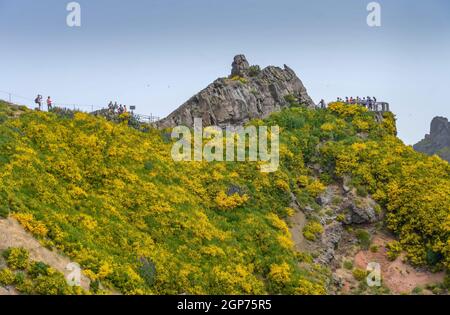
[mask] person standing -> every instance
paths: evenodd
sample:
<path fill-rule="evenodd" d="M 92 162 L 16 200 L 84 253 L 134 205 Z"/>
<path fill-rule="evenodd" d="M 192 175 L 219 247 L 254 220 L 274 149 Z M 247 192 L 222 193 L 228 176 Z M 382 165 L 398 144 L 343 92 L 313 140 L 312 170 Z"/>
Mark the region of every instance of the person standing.
<path fill-rule="evenodd" d="M 325 102 L 322 98 L 320 102 L 319 101 L 320 108 L 325 109 L 326 107 L 326 106 Z"/>
<path fill-rule="evenodd" d="M 52 109 L 52 100 L 50 96 L 48 96 L 47 101 L 47 105 L 48 111 L 51 111 Z"/>
<path fill-rule="evenodd" d="M 42 95 L 38 94 L 35 100 L 35 102 L 38 106 L 38 109 L 41 110 L 42 102 Z"/>
<path fill-rule="evenodd" d="M 370 96 L 367 97 L 368 103 L 368 109 L 372 111 L 373 109 L 373 101 L 370 97 Z"/>

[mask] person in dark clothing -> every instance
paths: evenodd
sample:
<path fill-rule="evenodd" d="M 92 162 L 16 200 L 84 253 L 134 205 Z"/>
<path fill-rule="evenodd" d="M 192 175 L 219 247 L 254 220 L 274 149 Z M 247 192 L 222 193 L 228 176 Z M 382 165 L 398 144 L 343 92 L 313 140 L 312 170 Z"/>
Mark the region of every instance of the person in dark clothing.
<path fill-rule="evenodd" d="M 321 101 L 319 103 L 320 108 L 324 109 L 325 107 L 326 109 L 326 104 L 324 100 L 322 98 Z"/>
<path fill-rule="evenodd" d="M 42 95 L 38 94 L 35 100 L 35 102 L 38 106 L 39 110 L 41 110 L 42 102 Z"/>

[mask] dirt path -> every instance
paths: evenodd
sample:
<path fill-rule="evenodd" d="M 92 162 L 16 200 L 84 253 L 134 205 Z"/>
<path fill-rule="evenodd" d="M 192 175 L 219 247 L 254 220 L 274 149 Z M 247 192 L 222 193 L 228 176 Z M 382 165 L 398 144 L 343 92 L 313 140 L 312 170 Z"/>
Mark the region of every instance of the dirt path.
<path fill-rule="evenodd" d="M 295 249 L 300 252 L 302 252 L 306 250 L 305 238 L 304 237 L 303 233 L 303 229 L 306 223 L 306 219 L 305 215 L 302 211 L 298 210 L 300 211 L 296 211 L 294 215 L 290 218 L 289 217 L 289 221 L 291 225 L 290 231 L 292 236 L 292 239 L 294 242 Z"/>
<path fill-rule="evenodd" d="M 303 234 L 303 229 L 306 224 L 306 217 L 304 213 L 300 208 L 297 202 L 295 195 L 291 194 L 292 201 L 290 206 L 295 210 L 295 214 L 288 219 L 290 234 L 291 232 L 293 243 L 294 241 L 294 246 L 297 251 L 302 252 L 306 250 L 306 241 Z"/>
<path fill-rule="evenodd" d="M 31 234 L 27 233 L 17 221 L 12 218 L 0 219 L 0 252 L 10 247 L 22 247 L 28 250 L 30 254 L 30 258 L 35 261 L 40 261 L 45 263 L 64 274 L 67 277 L 72 271 L 66 269 L 67 266 L 72 263 L 70 259 L 54 251 L 52 251 L 42 246 Z M 90 280 L 82 274 L 81 277 L 81 287 L 86 290 L 89 290 Z M 0 294 L 9 294 L 4 289 L 0 288 Z"/>

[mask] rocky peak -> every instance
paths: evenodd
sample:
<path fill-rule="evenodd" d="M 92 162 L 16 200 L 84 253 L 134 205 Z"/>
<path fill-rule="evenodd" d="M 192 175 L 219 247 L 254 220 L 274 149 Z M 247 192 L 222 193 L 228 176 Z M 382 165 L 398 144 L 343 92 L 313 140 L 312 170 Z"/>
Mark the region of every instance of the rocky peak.
<path fill-rule="evenodd" d="M 231 77 L 238 76 L 244 77 L 247 76 L 247 71 L 249 70 L 250 66 L 245 56 L 245 55 L 240 54 L 242 55 L 236 55 L 232 64 L 232 66 Z"/>
<path fill-rule="evenodd" d="M 194 118 L 201 118 L 204 126 L 217 125 L 222 127 L 242 125 L 253 119 L 261 119 L 290 105 L 289 100 L 295 99 L 299 103 L 311 108 L 315 106 L 302 82 L 297 76 L 294 71 L 285 65 L 284 69 L 273 66 L 269 66 L 261 70 L 258 66 L 251 66 L 244 55 L 238 55 L 233 58 L 231 76 L 227 78 L 219 78 L 191 98 L 168 116 L 155 124 L 160 128 L 170 128 L 178 125 L 193 126 Z"/>
<path fill-rule="evenodd" d="M 430 138 L 435 142 L 440 145 L 445 146 L 450 146 L 450 124 L 447 118 L 441 117 L 436 117 L 432 120 L 430 128 Z"/>
<path fill-rule="evenodd" d="M 450 123 L 447 118 L 443 117 L 435 117 L 432 121 L 430 127 L 430 134 L 425 135 L 425 139 L 422 140 L 414 146 L 414 150 L 430 155 L 436 154 L 440 156 L 444 159 L 450 162 Z"/>

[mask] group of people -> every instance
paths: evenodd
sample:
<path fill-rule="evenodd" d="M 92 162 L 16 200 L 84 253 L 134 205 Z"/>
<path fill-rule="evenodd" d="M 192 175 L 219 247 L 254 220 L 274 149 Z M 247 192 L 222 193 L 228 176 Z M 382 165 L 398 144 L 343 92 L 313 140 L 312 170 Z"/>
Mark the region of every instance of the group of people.
<path fill-rule="evenodd" d="M 368 96 L 363 98 L 360 98 L 359 96 L 355 98 L 353 97 L 345 97 L 345 99 L 344 99 L 340 97 L 337 98 L 337 102 L 339 102 L 347 104 L 355 104 L 364 106 L 370 110 L 376 110 L 377 106 L 377 98 Z M 327 106 L 326 102 L 322 99 L 321 100 L 316 107 L 318 107 L 323 109 L 327 107 Z"/>
<path fill-rule="evenodd" d="M 41 110 L 42 110 L 42 107 L 43 99 L 42 95 L 38 94 L 35 100 L 35 102 L 38 106 L 38 109 Z M 46 101 L 48 111 L 50 111 L 53 107 L 53 102 L 50 96 L 49 95 Z"/>
<path fill-rule="evenodd" d="M 119 114 L 117 115 L 123 114 L 128 112 L 127 107 L 128 106 L 124 105 L 120 104 L 120 105 L 116 102 L 113 103 L 112 100 L 108 105 L 108 110 L 113 114 Z"/>
<path fill-rule="evenodd" d="M 376 97 L 372 97 L 368 96 L 363 98 L 360 98 L 359 96 L 355 98 L 353 97 L 345 97 L 345 100 L 339 97 L 337 98 L 337 102 L 342 102 L 348 104 L 355 104 L 362 105 L 366 107 L 370 110 L 372 110 L 374 109 L 377 102 L 377 101 Z"/>

